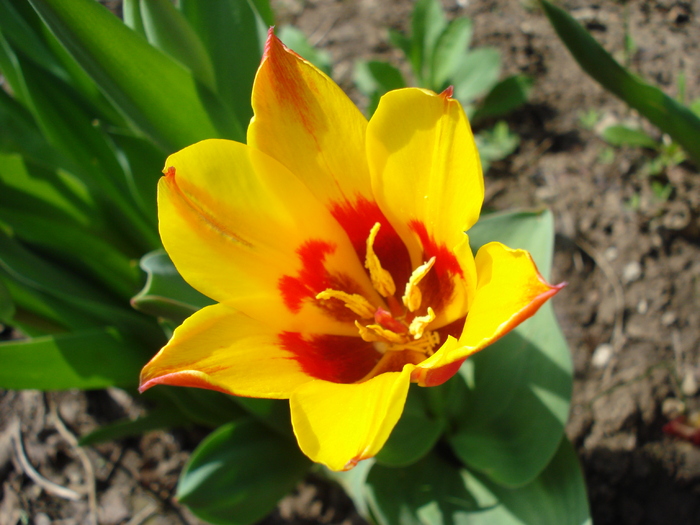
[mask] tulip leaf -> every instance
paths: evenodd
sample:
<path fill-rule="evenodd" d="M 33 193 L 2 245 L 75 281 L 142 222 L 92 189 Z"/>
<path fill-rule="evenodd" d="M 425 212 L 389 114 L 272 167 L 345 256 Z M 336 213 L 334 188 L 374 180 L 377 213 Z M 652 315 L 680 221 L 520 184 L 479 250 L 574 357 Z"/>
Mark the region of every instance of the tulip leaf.
<path fill-rule="evenodd" d="M 500 52 L 494 48 L 484 47 L 472 50 L 464 54 L 456 67 L 451 80 L 454 84 L 454 96 L 465 105 L 469 104 L 476 98 L 487 92 L 497 83 L 501 68 L 501 59 Z"/>
<path fill-rule="evenodd" d="M 207 89 L 196 81 L 193 74 L 163 53 L 149 45 L 141 36 L 132 31 L 105 8 L 92 0 L 29 0 L 32 5 L 60 41 L 121 111 L 144 133 L 168 151 L 174 151 L 203 139 L 224 136 L 239 140 L 243 138 L 243 132 L 238 123 Z M 215 124 L 211 118 L 218 118 Z"/>
<path fill-rule="evenodd" d="M 655 140 L 642 130 L 634 129 L 622 125 L 608 126 L 602 133 L 602 136 L 605 141 L 614 146 L 636 146 L 643 147 L 655 150 L 659 149 L 660 145 Z"/>
<path fill-rule="evenodd" d="M 167 254 L 164 250 L 156 250 L 143 256 L 140 263 L 141 268 L 147 273 L 146 285 L 131 301 L 132 305 L 138 310 L 155 316 L 168 318 L 180 322 L 205 306 L 213 304 L 215 302 L 188 285 L 180 275 Z"/>
<path fill-rule="evenodd" d="M 429 63 L 441 34 L 445 31 L 447 24 L 441 3 L 437 0 L 417 0 L 412 15 L 411 26 L 412 32 L 411 39 L 411 51 L 409 57 L 415 74 L 418 80 L 419 85 L 427 85 L 429 73 Z"/>
<path fill-rule="evenodd" d="M 311 463 L 299 450 L 294 441 L 271 432 L 264 426 L 252 419 L 243 419 L 222 426 L 203 440 L 192 455 L 179 480 L 177 491 L 177 499 L 188 506 L 197 517 L 213 524 L 246 525 L 258 521 L 274 508 L 278 500 L 291 490 L 306 473 Z"/>
<path fill-rule="evenodd" d="M 495 85 L 487 95 L 472 117 L 474 121 L 481 119 L 490 118 L 501 116 L 506 114 L 526 103 L 534 81 L 529 77 L 522 75 L 515 75 L 506 78 Z"/>
<path fill-rule="evenodd" d="M 393 430 L 388 440 L 376 458 L 380 464 L 396 467 L 407 466 L 417 461 L 430 451 L 442 434 L 445 427 L 445 419 L 431 415 L 424 397 L 424 393 L 422 388 L 412 385 L 401 418 Z"/>
<path fill-rule="evenodd" d="M 262 23 L 248 0 L 218 0 L 214 2 L 203 2 L 199 0 L 181 0 L 181 10 L 199 37 L 211 60 L 215 74 L 216 90 L 220 100 L 234 111 L 240 123 L 248 123 L 252 117 L 251 96 L 251 89 L 256 72 L 260 62 L 269 24 Z"/>
<path fill-rule="evenodd" d="M 144 416 L 134 420 L 126 419 L 102 426 L 80 438 L 79 443 L 80 446 L 89 446 L 110 441 L 121 439 L 127 437 L 140 435 L 150 431 L 161 429 L 177 427 L 183 425 L 183 414 L 173 406 L 160 406 L 151 410 Z"/>
<path fill-rule="evenodd" d="M 684 148 L 696 165 L 700 167 L 700 119 L 689 109 L 665 94 L 659 89 L 645 82 L 632 74 L 624 68 L 572 17 L 562 9 L 545 0 L 541 0 L 541 5 L 559 37 L 585 72 L 598 82 L 606 89 L 638 111 Z"/>
<path fill-rule="evenodd" d="M 431 63 L 432 68 L 431 81 L 430 86 L 437 91 L 444 89 L 446 83 L 450 79 L 461 59 L 467 51 L 472 35 L 473 27 L 471 19 L 464 17 L 452 19 L 439 37 L 434 48 Z"/>
<path fill-rule="evenodd" d="M 144 364 L 143 350 L 112 329 L 76 331 L 70 334 L 39 337 L 29 340 L 0 343 L 0 388 L 9 389 L 23 389 L 60 390 L 73 388 L 86 389 L 105 388 L 109 386 L 135 386 L 138 380 L 139 371 Z"/>
<path fill-rule="evenodd" d="M 367 114 L 371 116 L 377 108 L 381 96 L 391 90 L 398 89 L 406 87 L 406 83 L 400 70 L 388 63 L 383 61 L 356 61 L 355 66 L 354 76 L 357 87 L 360 91 L 369 98 L 367 110 Z"/>
<path fill-rule="evenodd" d="M 554 316 L 551 303 L 546 303 L 539 312 L 485 350 L 468 359 L 461 368 L 450 393 L 453 424 L 448 440 L 458 457 L 468 466 L 487 475 L 499 484 L 513 487 L 527 484 L 543 470 L 554 454 L 561 439 L 568 414 L 572 381 L 572 366 L 568 347 Z M 513 212 L 486 216 L 470 232 L 473 247 L 491 241 L 500 241 L 511 247 L 528 249 L 544 275 L 549 275 L 553 246 L 553 220 L 549 211 L 537 212 Z"/>
<path fill-rule="evenodd" d="M 16 311 L 10 292 L 4 283 L 0 278 L 0 323 L 8 324 L 14 315 Z"/>
<path fill-rule="evenodd" d="M 293 434 L 289 404 L 288 400 L 269 399 L 240 397 L 233 397 L 235 402 L 261 423 L 274 430 L 283 436 L 293 438 Z"/>
<path fill-rule="evenodd" d="M 443 525 L 491 525 L 591 525 L 585 485 L 573 447 L 564 438 L 546 469 L 527 485 L 514 489 L 501 487 L 483 476 L 455 465 L 435 451 L 408 468 L 398 469 L 374 465 L 367 478 L 371 514 L 379 525 Z"/>
<path fill-rule="evenodd" d="M 192 72 L 198 80 L 206 85 L 212 92 L 216 90 L 213 65 L 199 37 L 183 15 L 170 0 L 148 0 L 140 3 L 141 18 L 147 39 L 154 46 L 170 56 Z"/>

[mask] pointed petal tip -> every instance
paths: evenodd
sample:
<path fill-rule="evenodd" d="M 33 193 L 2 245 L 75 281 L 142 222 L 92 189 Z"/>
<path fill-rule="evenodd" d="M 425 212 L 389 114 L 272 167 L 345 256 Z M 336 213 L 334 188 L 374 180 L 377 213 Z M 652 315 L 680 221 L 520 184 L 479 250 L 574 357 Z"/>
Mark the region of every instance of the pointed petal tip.
<path fill-rule="evenodd" d="M 166 178 L 173 179 L 175 178 L 176 170 L 174 166 L 170 166 L 166 165 L 162 172 Z"/>
<path fill-rule="evenodd" d="M 440 96 L 448 100 L 453 98 L 454 89 L 454 85 L 449 85 L 444 91 L 440 93 Z"/>

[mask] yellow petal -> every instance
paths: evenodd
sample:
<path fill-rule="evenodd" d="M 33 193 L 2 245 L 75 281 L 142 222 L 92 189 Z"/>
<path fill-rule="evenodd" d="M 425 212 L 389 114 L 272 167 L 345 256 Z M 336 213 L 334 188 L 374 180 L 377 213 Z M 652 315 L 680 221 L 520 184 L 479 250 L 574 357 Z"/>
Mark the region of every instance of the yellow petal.
<path fill-rule="evenodd" d="M 368 126 L 366 144 L 374 195 L 381 209 L 409 247 L 414 268 L 425 262 L 420 245 L 425 243 L 415 228 L 422 227 L 437 244 L 452 249 L 461 241 L 460 234 L 477 222 L 483 201 L 484 187 L 480 161 L 471 130 L 460 104 L 446 93 L 440 95 L 414 87 L 390 92 L 383 96 Z"/>
<path fill-rule="evenodd" d="M 406 365 L 401 372 L 384 373 L 360 384 L 337 384 L 324 381 L 312 381 L 301 386 L 292 395 L 290 400 L 293 428 L 302 451 L 314 461 L 324 464 L 334 471 L 348 470 L 360 461 L 374 456 L 380 451 L 400 417 L 406 400 L 413 365 Z"/>
<path fill-rule="evenodd" d="M 159 183 L 159 214 L 161 238 L 176 267 L 189 283 L 204 294 L 268 324 L 285 330 L 302 331 L 309 326 L 320 332 L 351 335 L 356 333 L 353 322 L 356 317 L 342 305 L 329 304 L 316 300 L 316 295 L 329 288 L 358 293 L 381 304 L 344 231 L 301 182 L 275 160 L 248 146 L 226 140 L 207 140 L 189 147 L 169 157 L 166 163 L 165 175 Z"/>
<path fill-rule="evenodd" d="M 424 386 L 435 384 L 435 379 L 429 381 L 430 370 L 436 370 L 457 363 L 494 342 L 528 318 L 535 314 L 541 305 L 564 287 L 565 283 L 554 286 L 547 283 L 539 273 L 528 251 L 511 249 L 499 243 L 493 242 L 480 247 L 475 260 L 478 279 L 475 296 L 470 308 L 463 331 L 458 341 L 452 337 L 432 356 L 418 366 L 419 370 L 413 373 L 413 380 Z"/>
<path fill-rule="evenodd" d="M 141 375 L 141 391 L 158 384 L 197 387 L 217 390 L 236 395 L 266 398 L 288 398 L 296 388 L 312 380 L 352 383 L 362 378 L 376 365 L 381 356 L 374 347 L 357 337 L 289 332 L 280 332 L 266 324 L 253 319 L 222 304 L 207 307 L 195 313 L 176 329 L 171 340 L 143 369 Z"/>
<path fill-rule="evenodd" d="M 179 386 L 192 386 L 216 390 L 237 395 L 270 398 L 286 398 L 299 386 L 314 378 L 305 373 L 292 354 L 284 349 L 277 332 L 265 324 L 250 318 L 224 305 L 219 304 L 206 307 L 189 317 L 175 332 L 171 340 L 143 369 L 141 375 L 141 392 L 157 384 L 167 384 Z"/>
<path fill-rule="evenodd" d="M 364 137 L 367 121 L 350 99 L 328 76 L 284 46 L 270 30 L 264 55 L 253 86 L 252 104 L 255 115 L 248 129 L 248 144 L 274 157 L 298 176 L 323 203 L 339 203 L 356 202 L 358 195 L 371 200 L 371 189 L 364 147 Z"/>

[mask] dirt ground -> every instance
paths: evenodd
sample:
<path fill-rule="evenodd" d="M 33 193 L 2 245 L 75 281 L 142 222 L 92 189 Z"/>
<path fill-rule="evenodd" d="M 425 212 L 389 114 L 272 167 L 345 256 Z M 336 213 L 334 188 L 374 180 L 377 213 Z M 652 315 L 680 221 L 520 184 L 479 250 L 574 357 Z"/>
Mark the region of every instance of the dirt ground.
<path fill-rule="evenodd" d="M 450 16 L 467 15 L 475 20 L 474 46 L 493 45 L 502 51 L 505 73 L 526 73 L 536 80 L 529 104 L 506 119 L 522 139 L 518 152 L 493 166 L 486 179 L 488 210 L 548 205 L 554 212 L 557 232 L 553 281 L 569 281 L 569 286 L 554 299 L 555 308 L 572 350 L 575 368 L 574 395 L 567 433 L 578 449 L 587 481 L 595 525 L 693 525 L 700 522 L 700 448 L 664 434 L 662 426 L 681 412 L 691 415 L 700 409 L 700 174 L 688 164 L 672 167 L 653 177 L 647 174 L 652 153 L 638 148 L 611 148 L 599 138 L 599 130 L 607 124 L 639 121 L 639 117 L 589 79 L 575 64 L 533 2 L 526 0 L 446 0 Z M 7 392 L 0 399 L 0 525 L 63 523 L 139 524 L 200 523 L 172 499 L 178 472 L 200 435 L 186 432 L 160 433 L 83 450 L 74 447 L 74 438 L 102 423 L 140 410 L 122 391 L 45 394 L 34 392 Z M 635 72 L 676 97 L 679 76 L 684 75 L 687 101 L 700 97 L 700 0 L 571 1 L 560 2 L 617 58 L 628 61 Z M 388 46 L 385 27 L 407 28 L 412 2 L 406 0 L 276 0 L 280 21 L 293 22 L 333 58 L 335 79 L 362 104 L 352 84 L 352 67 L 356 58 L 382 58 L 400 65 L 400 55 Z M 262 523 L 362 523 L 347 499 L 334 488 L 312 477 Z M 56 495 L 56 487 L 40 486 L 23 461 L 33 464 L 41 476 L 75 492 Z M 625 57 L 626 34 L 636 44 Z M 24 447 L 18 454 L 16 446 L 20 433 Z"/>

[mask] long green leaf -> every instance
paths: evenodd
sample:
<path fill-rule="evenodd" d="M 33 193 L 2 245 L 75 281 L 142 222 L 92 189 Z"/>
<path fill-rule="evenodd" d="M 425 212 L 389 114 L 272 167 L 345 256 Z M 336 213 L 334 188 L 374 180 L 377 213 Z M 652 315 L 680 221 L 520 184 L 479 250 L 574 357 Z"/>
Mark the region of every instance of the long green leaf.
<path fill-rule="evenodd" d="M 557 450 L 568 414 L 572 380 L 572 365 L 568 348 L 554 316 L 551 303 L 546 303 L 537 314 L 488 348 L 466 361 L 455 381 L 458 386 L 451 391 L 454 428 L 448 439 L 459 458 L 473 469 L 484 473 L 499 484 L 514 487 L 528 483 L 543 470 Z M 475 247 L 489 241 L 500 241 L 511 247 L 529 249 L 543 276 L 549 275 L 553 250 L 553 222 L 551 212 L 514 212 L 484 217 L 469 233 Z"/>
<path fill-rule="evenodd" d="M 135 386 L 138 381 L 139 370 L 145 363 L 142 350 L 137 347 L 133 341 L 127 341 L 115 330 L 94 330 L 69 334 L 36 338 L 32 340 L 0 343 L 0 387 L 7 389 L 25 389 L 58 390 L 74 388 L 85 389 L 94 389 L 112 386 Z"/>
<path fill-rule="evenodd" d="M 247 0 L 218 0 L 214 2 L 202 2 L 198 0 L 182 0 L 181 9 L 198 35 L 212 60 L 216 79 L 216 88 L 221 100 L 234 110 L 240 122 L 247 123 L 252 116 L 251 91 L 253 80 L 261 59 L 262 51 L 266 36 L 266 25 L 261 23 L 255 11 Z"/>
<path fill-rule="evenodd" d="M 367 488 L 372 517 L 380 525 L 591 525 L 585 485 L 576 456 L 570 444 L 564 439 L 546 469 L 535 479 L 525 486 L 515 489 L 501 487 L 482 476 L 455 465 L 435 452 L 408 468 L 394 469 L 375 464 L 367 476 Z"/>
<path fill-rule="evenodd" d="M 124 114 L 143 132 L 169 151 L 177 150 L 205 138 L 224 137 L 242 140 L 243 133 L 236 121 L 208 90 L 197 83 L 192 74 L 179 64 L 151 46 L 142 38 L 127 27 L 102 6 L 92 0 L 29 0 L 57 37 Z M 208 115 L 214 115 L 217 120 L 216 125 Z"/>
<path fill-rule="evenodd" d="M 545 12 L 557 33 L 584 71 L 612 93 L 638 111 L 684 148 L 696 165 L 700 167 L 700 119 L 687 108 L 658 89 L 634 76 L 613 59 L 580 24 L 562 9 L 553 5 L 546 0 L 540 0 Z"/>
<path fill-rule="evenodd" d="M 461 17 L 453 20 L 449 23 L 438 39 L 435 46 L 430 64 L 432 68 L 430 82 L 430 88 L 436 91 L 441 91 L 454 72 L 461 58 L 467 51 L 472 35 L 472 22 L 469 18 Z"/>
<path fill-rule="evenodd" d="M 186 19 L 170 0 L 148 0 L 140 3 L 141 15 L 146 36 L 150 43 L 176 60 L 191 71 L 198 79 L 213 91 L 216 90 L 213 65 L 201 41 Z"/>
<path fill-rule="evenodd" d="M 311 464 L 301 453 L 293 440 L 283 438 L 251 419 L 243 419 L 223 426 L 206 438 L 196 449 L 178 482 L 177 497 L 179 501 L 186 504 L 199 518 L 215 524 L 238 525 L 247 525 L 258 521 L 273 509 L 278 500 L 291 490 L 307 471 Z"/>

